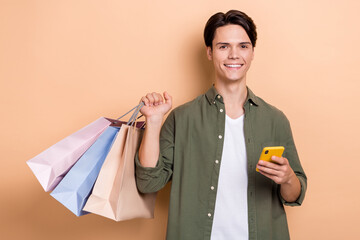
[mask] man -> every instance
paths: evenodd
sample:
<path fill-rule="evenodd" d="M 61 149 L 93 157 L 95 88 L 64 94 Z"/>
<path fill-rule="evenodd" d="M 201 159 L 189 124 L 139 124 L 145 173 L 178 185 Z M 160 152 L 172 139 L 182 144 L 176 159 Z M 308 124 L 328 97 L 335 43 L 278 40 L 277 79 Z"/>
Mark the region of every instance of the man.
<path fill-rule="evenodd" d="M 137 188 L 142 192 L 155 192 L 161 189 L 168 181 L 172 180 L 167 235 L 167 239 L 173 240 L 220 239 L 289 239 L 289 235 L 286 217 L 283 205 L 301 205 L 306 191 L 307 179 L 299 160 L 288 121 L 283 113 L 254 94 L 246 85 L 246 75 L 253 59 L 257 35 L 255 25 L 250 17 L 241 11 L 231 10 L 225 14 L 217 13 L 210 18 L 205 26 L 204 35 L 208 59 L 213 62 L 215 73 L 214 85 L 204 94 L 172 111 L 162 126 L 163 117 L 172 108 L 172 97 L 166 92 L 162 96 L 158 93 L 149 93 L 141 99 L 146 105 L 140 110 L 146 118 L 147 125 L 136 160 Z M 273 162 L 258 161 L 262 148 L 268 146 L 285 146 L 283 157 L 272 157 Z"/>

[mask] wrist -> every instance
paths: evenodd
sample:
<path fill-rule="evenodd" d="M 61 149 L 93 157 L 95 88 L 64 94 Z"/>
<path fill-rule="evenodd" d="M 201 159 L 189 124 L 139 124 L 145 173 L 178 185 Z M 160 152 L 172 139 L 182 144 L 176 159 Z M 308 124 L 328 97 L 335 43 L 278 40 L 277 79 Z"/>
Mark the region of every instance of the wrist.
<path fill-rule="evenodd" d="M 296 183 L 297 178 L 296 174 L 292 171 L 291 175 L 288 180 L 281 184 L 282 185 L 286 185 L 290 186 L 294 184 L 295 181 Z"/>
<path fill-rule="evenodd" d="M 146 117 L 146 123 L 147 127 L 151 126 L 153 127 L 157 127 L 155 126 L 161 127 L 163 120 L 163 116 L 161 115 L 152 115 L 154 116 Z"/>

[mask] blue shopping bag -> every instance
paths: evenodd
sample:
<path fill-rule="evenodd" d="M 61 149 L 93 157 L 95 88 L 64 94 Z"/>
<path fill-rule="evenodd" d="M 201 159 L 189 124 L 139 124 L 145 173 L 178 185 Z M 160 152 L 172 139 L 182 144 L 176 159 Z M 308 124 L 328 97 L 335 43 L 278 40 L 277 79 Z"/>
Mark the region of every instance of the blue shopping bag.
<path fill-rule="evenodd" d="M 122 124 L 132 125 L 141 128 L 144 123 L 136 121 L 138 113 L 143 105 L 143 103 L 141 103 L 116 120 L 108 119 L 112 123 L 99 137 L 95 142 L 81 157 L 65 176 L 50 195 L 52 196 L 71 211 L 77 216 L 81 216 L 88 213 L 88 212 L 82 210 L 91 192 L 101 168 L 114 142 Z M 133 111 L 134 111 L 131 117 L 127 123 L 118 120 Z"/>
<path fill-rule="evenodd" d="M 104 161 L 108 153 L 119 130 L 119 128 L 110 126 L 105 130 L 95 142 L 84 154 L 70 170 L 50 195 L 52 196 L 76 215 L 79 216 L 86 214 L 87 212 L 82 211 L 83 206 L 84 206 L 91 191 Z"/>

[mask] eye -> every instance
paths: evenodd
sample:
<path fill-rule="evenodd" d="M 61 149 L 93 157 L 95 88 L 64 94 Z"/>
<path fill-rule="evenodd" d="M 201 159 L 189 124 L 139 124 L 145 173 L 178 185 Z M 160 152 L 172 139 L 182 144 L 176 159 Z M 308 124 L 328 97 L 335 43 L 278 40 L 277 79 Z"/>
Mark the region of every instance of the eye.
<path fill-rule="evenodd" d="M 226 49 L 228 47 L 226 45 L 222 45 L 218 48 L 221 49 Z"/>
<path fill-rule="evenodd" d="M 246 49 L 244 48 L 248 48 L 248 46 L 246 45 L 241 45 L 241 48 Z"/>

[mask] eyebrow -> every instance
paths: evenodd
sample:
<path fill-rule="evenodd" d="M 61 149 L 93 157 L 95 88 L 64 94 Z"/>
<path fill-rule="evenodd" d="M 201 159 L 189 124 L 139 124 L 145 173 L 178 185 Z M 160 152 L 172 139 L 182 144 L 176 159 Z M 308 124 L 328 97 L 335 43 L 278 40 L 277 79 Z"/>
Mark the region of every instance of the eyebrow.
<path fill-rule="evenodd" d="M 223 42 L 220 42 L 216 43 L 216 45 L 228 45 L 231 43 Z M 241 42 L 238 44 L 250 44 L 251 46 L 251 42 Z"/>

